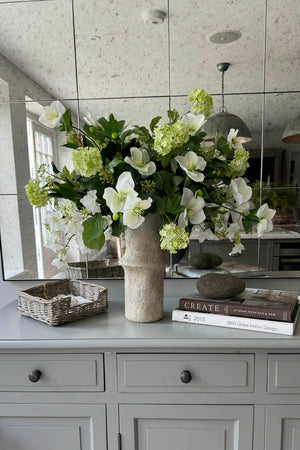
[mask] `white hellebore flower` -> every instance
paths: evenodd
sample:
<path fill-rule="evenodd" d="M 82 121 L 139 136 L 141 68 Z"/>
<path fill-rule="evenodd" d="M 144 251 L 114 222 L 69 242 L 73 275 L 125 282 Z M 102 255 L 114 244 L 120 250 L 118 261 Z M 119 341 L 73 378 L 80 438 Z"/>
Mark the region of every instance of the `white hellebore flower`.
<path fill-rule="evenodd" d="M 241 243 L 239 243 L 234 246 L 229 254 L 229 256 L 232 256 L 236 254 L 240 254 L 244 249 L 245 251 L 245 248 L 243 244 Z"/>
<path fill-rule="evenodd" d="M 50 106 L 44 106 L 43 109 L 41 116 L 39 118 L 40 123 L 44 125 L 49 128 L 54 128 L 58 125 L 61 118 L 65 111 L 65 108 L 62 103 L 58 101 L 53 101 Z"/>
<path fill-rule="evenodd" d="M 204 170 L 206 166 L 206 162 L 203 157 L 199 156 L 194 152 L 193 151 L 189 151 L 183 156 L 179 156 L 175 157 L 175 159 L 190 178 L 197 182 L 202 182 L 204 179 L 204 174 L 200 172 Z"/>
<path fill-rule="evenodd" d="M 148 153 L 146 149 L 133 147 L 130 149 L 131 155 L 131 157 L 125 157 L 124 161 L 130 165 L 135 169 L 142 175 L 149 176 L 153 174 L 156 170 L 156 167 L 154 162 L 150 160 Z"/>
<path fill-rule="evenodd" d="M 94 116 L 89 112 L 88 113 L 87 111 L 86 116 L 83 117 L 83 119 L 88 125 L 95 126 L 99 126 L 99 124 Z"/>
<path fill-rule="evenodd" d="M 87 192 L 87 193 L 80 201 L 84 206 L 89 213 L 94 214 L 99 213 L 101 209 L 100 210 L 100 206 L 97 202 L 97 199 L 96 190 L 91 190 Z"/>
<path fill-rule="evenodd" d="M 191 113 L 187 113 L 182 117 L 181 121 L 187 125 L 192 134 L 196 133 L 204 124 L 206 122 L 205 117 L 203 114 L 195 115 Z"/>
<path fill-rule="evenodd" d="M 264 232 L 267 232 L 272 231 L 273 227 L 272 219 L 274 216 L 276 212 L 276 210 L 270 209 L 266 203 L 265 202 L 258 210 L 256 214 L 259 219 L 260 219 L 257 228 L 258 237 L 262 236 Z"/>
<path fill-rule="evenodd" d="M 188 224 L 188 220 L 193 225 L 199 224 L 205 220 L 205 214 L 203 210 L 205 203 L 204 199 L 201 197 L 195 197 L 194 192 L 187 188 L 183 188 L 183 193 L 181 201 L 181 205 L 186 206 L 186 208 L 180 215 L 178 221 L 178 226 L 181 228 L 185 228 Z"/>
<path fill-rule="evenodd" d="M 150 207 L 152 203 L 152 199 L 150 198 L 143 200 L 138 197 L 131 195 L 129 195 L 126 200 L 125 206 L 124 210 L 125 210 L 123 218 L 123 223 L 127 226 L 132 229 L 136 229 L 144 222 L 145 218 L 141 215 L 143 211 Z"/>
<path fill-rule="evenodd" d="M 243 178 L 240 177 L 230 181 L 232 182 L 230 183 L 234 200 L 236 201 L 237 205 L 241 205 L 246 202 L 251 198 L 252 194 L 252 190 L 250 186 L 248 186 Z"/>
<path fill-rule="evenodd" d="M 130 173 L 131 172 L 123 172 L 119 177 L 116 186 L 116 190 L 111 187 L 105 188 L 103 196 L 107 204 L 113 214 L 119 212 L 124 212 L 124 208 L 126 199 L 128 195 L 137 196 L 138 194 L 134 189 L 134 182 Z"/>

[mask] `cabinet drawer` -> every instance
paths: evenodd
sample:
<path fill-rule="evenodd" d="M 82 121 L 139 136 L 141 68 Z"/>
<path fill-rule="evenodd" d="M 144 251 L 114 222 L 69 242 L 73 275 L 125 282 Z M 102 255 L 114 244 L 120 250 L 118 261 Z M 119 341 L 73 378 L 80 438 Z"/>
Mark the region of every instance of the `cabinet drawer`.
<path fill-rule="evenodd" d="M 279 354 L 275 355 L 268 355 L 268 392 L 273 393 L 300 393 L 300 354 L 291 354 L 285 355 Z"/>
<path fill-rule="evenodd" d="M 250 354 L 216 354 L 212 355 L 202 354 L 150 354 L 144 355 L 118 354 L 118 388 L 119 392 L 237 392 L 253 392 L 254 379 L 254 356 Z"/>
<path fill-rule="evenodd" d="M 20 390 L 21 391 L 100 391 L 104 391 L 103 359 L 103 355 L 83 354 L 39 354 L 15 355 L 0 355 L 0 391 Z"/>

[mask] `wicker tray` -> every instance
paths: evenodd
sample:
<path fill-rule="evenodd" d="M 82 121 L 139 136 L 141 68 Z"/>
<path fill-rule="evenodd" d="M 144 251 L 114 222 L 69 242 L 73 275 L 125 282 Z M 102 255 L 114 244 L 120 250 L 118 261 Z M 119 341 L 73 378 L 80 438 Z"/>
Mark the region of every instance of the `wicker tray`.
<path fill-rule="evenodd" d="M 93 261 L 88 261 L 88 278 L 86 271 L 86 262 L 80 262 L 68 263 L 67 272 L 67 276 L 74 279 L 99 278 L 114 278 L 118 277 L 120 278 L 124 277 L 124 272 L 122 266 L 118 265 L 111 265 L 107 266 L 103 264 L 103 260 L 97 260 Z"/>
<path fill-rule="evenodd" d="M 107 310 L 107 289 L 101 286 L 88 283 L 76 280 L 65 279 L 40 285 L 29 289 L 25 291 L 18 291 L 18 311 L 22 314 L 54 326 L 60 325 L 64 323 L 73 321 L 104 312 Z M 92 302 L 70 306 L 71 301 L 71 297 L 56 300 L 52 300 L 54 296 L 61 295 L 69 295 L 80 296 Z"/>

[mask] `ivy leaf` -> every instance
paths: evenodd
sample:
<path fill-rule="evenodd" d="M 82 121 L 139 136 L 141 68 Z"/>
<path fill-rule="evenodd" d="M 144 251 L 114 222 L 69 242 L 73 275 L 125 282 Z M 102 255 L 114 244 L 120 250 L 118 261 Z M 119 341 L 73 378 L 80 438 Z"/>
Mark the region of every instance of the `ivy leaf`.
<path fill-rule="evenodd" d="M 151 129 L 152 133 L 155 127 L 162 117 L 163 116 L 157 116 L 151 120 L 150 127 L 150 131 Z"/>
<path fill-rule="evenodd" d="M 62 183 L 55 183 L 55 191 L 63 197 L 70 200 L 75 201 L 77 197 L 77 194 L 73 187 L 73 185 Z"/>
<path fill-rule="evenodd" d="M 84 230 L 82 234 L 83 240 L 86 247 L 92 249 L 100 250 L 103 246 L 105 242 L 105 236 L 103 232 L 103 228 L 104 220 L 101 214 L 98 213 L 91 217 L 87 219 L 83 222 L 83 226 Z"/>
<path fill-rule="evenodd" d="M 65 112 L 61 118 L 60 122 L 61 124 L 58 129 L 60 131 L 69 131 L 72 127 L 72 123 L 71 110 L 69 107 Z"/>

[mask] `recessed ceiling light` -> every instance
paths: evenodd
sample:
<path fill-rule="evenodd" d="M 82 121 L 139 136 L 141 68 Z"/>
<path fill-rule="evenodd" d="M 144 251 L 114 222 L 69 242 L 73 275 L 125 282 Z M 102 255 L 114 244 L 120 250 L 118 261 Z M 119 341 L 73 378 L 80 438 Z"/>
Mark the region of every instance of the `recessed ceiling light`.
<path fill-rule="evenodd" d="M 163 23 L 165 18 L 165 14 L 163 11 L 157 10 L 148 10 L 144 15 L 144 22 L 147 23 L 156 25 L 157 24 L 161 24 Z"/>
<path fill-rule="evenodd" d="M 229 30 L 231 31 L 224 31 L 216 32 L 208 36 L 207 39 L 211 42 L 217 44 L 225 44 L 233 42 L 239 39 L 242 35 L 239 31 L 233 30 Z"/>

